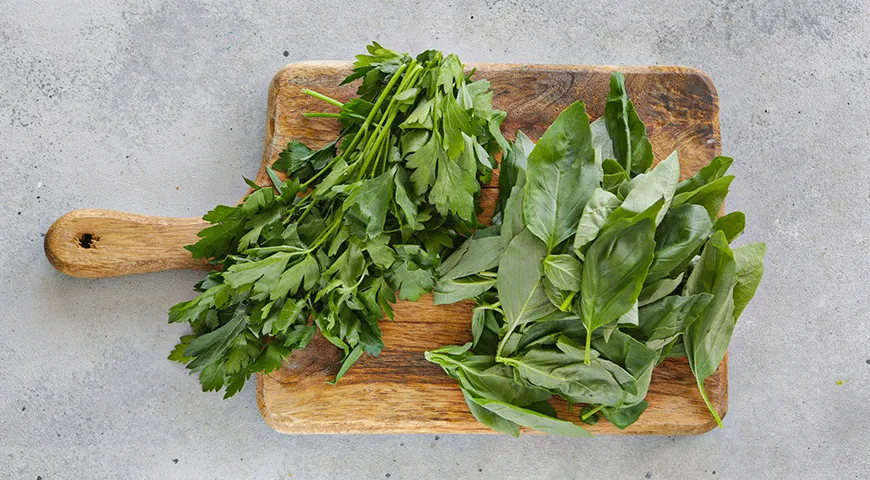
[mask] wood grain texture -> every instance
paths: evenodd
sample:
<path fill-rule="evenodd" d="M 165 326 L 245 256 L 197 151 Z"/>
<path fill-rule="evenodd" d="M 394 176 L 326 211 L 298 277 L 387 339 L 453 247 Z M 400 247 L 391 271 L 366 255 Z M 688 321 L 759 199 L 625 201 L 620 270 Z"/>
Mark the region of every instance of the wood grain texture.
<path fill-rule="evenodd" d="M 71 212 L 56 220 L 45 235 L 44 247 L 47 258 L 54 267 L 70 276 L 99 278 L 176 269 L 188 269 L 207 268 L 208 264 L 202 260 L 195 260 L 183 247 L 196 241 L 198 232 L 209 224 L 199 218 L 172 218 L 142 215 L 98 209 L 84 209 Z"/>
<path fill-rule="evenodd" d="M 423 352 L 448 344 L 462 344 L 470 340 L 471 302 L 435 307 L 429 295 L 418 302 L 400 302 L 395 305 L 395 322 L 381 322 L 386 348 L 378 358 L 364 356 L 335 387 L 326 384 L 338 370 L 338 352 L 319 336 L 307 349 L 293 354 L 279 371 L 257 377 L 257 399 L 263 417 L 273 429 L 285 433 L 493 433 L 471 416 L 454 381 L 423 358 Z M 678 67 L 619 67 L 626 77 L 626 88 L 647 128 L 656 159 L 663 159 L 674 150 L 679 150 L 682 179 L 692 175 L 720 152 L 717 92 L 707 76 L 697 70 Z M 602 114 L 612 67 L 479 64 L 475 78 L 488 78 L 493 84 L 495 106 L 509 112 L 502 129 L 510 138 L 518 128 L 536 140 L 563 109 L 576 100 L 584 100 L 593 119 Z M 352 96 L 357 85 L 337 86 L 352 68 L 348 62 L 302 62 L 288 65 L 275 76 L 270 87 L 263 164 L 272 163 L 290 140 L 296 139 L 317 148 L 337 135 L 337 122 L 301 117 L 303 111 L 329 111 L 331 107 L 301 92 L 308 87 L 342 101 Z M 651 405 L 637 423 L 622 431 L 603 421 L 587 428 L 597 434 L 691 435 L 706 432 L 716 425 L 699 394 L 686 359 L 670 359 L 654 370 L 648 398 Z M 721 417 L 727 411 L 727 356 L 715 374 L 705 382 L 706 392 Z M 493 187 L 484 190 L 485 219 L 490 215 L 498 192 Z M 562 417 L 576 419 L 564 402 L 553 402 Z M 262 167 L 256 182 L 268 184 L 266 172 Z"/>

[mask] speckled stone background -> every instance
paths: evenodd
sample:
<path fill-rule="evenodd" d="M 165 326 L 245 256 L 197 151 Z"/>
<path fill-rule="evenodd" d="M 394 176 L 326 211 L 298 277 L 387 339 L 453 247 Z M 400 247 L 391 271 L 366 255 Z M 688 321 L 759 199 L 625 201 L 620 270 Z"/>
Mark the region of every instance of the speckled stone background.
<path fill-rule="evenodd" d="M 529 2 L 493 0 L 425 6 L 424 2 L 270 2 L 105 0 L 82 2 L 0 0 L 0 407 L 0 477 L 12 479 L 455 479 L 606 478 L 645 479 L 870 478 L 870 258 L 867 253 L 870 230 L 870 124 L 868 120 L 870 32 L 870 8 L 862 1 L 645 1 Z M 258 415 L 252 384 L 230 401 L 200 392 L 196 379 L 165 359 L 184 327 L 165 323 L 167 307 L 190 296 L 199 272 L 175 272 L 101 280 L 72 279 L 55 271 L 43 257 L 42 236 L 55 217 L 75 208 L 94 207 L 172 216 L 198 216 L 217 203 L 237 200 L 246 188 L 240 176 L 254 174 L 261 155 L 267 87 L 272 75 L 287 62 L 306 59 L 349 59 L 373 38 L 395 49 L 414 52 L 431 47 L 460 54 L 464 61 L 634 65 L 673 64 L 699 67 L 712 76 L 720 94 L 723 150 L 737 159 L 729 209 L 746 210 L 750 225 L 742 241 L 768 241 L 766 279 L 737 327 L 731 349 L 730 406 L 724 429 L 689 438 L 600 438 L 586 441 L 533 435 L 518 440 L 497 436 L 282 436 L 270 430 Z"/>

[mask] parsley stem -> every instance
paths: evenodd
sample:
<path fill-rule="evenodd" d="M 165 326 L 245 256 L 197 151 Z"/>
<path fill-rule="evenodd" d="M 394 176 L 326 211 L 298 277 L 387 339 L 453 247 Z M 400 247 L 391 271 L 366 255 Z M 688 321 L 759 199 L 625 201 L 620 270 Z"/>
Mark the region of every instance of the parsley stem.
<path fill-rule="evenodd" d="M 312 208 L 314 206 L 315 202 L 312 197 L 315 195 L 315 192 L 310 193 L 306 198 L 312 198 L 312 200 L 305 209 L 302 214 L 296 221 L 297 223 L 301 223 L 301 222 L 309 212 Z M 338 158 L 340 157 L 336 157 L 334 158 Z"/>
<path fill-rule="evenodd" d="M 378 111 L 391 90 L 398 80 L 402 73 L 406 68 L 408 64 L 402 64 L 396 71 L 376 101 L 369 115 L 363 123 L 351 142 L 346 151 L 350 152 L 358 145 L 364 133 L 368 128 L 372 120 Z"/>
<path fill-rule="evenodd" d="M 405 75 L 396 90 L 382 116 L 377 126 L 380 130 L 375 138 L 374 143 L 367 144 L 365 150 L 369 152 L 366 156 L 361 169 L 357 174 L 358 181 L 370 173 L 374 174 L 377 169 L 377 161 L 372 172 L 367 171 L 372 159 L 380 159 L 379 155 L 387 138 L 389 138 L 389 134 L 393 123 L 398 112 L 398 105 L 396 99 L 396 95 L 406 90 L 417 78 L 417 74 L 422 67 L 419 67 L 414 59 L 409 65 L 409 71 Z"/>
<path fill-rule="evenodd" d="M 392 97 L 380 120 L 376 126 L 380 129 L 363 164 L 362 168 L 357 175 L 357 179 L 361 179 L 365 175 L 370 174 L 376 177 L 382 154 L 384 158 L 384 166 L 386 166 L 389 155 L 390 142 L 388 141 L 392 125 L 399 113 L 399 104 L 396 100 L 396 96 L 411 87 L 418 79 L 423 68 L 414 60 L 408 66 L 408 70 Z M 367 171 L 370 164 L 373 158 L 376 160 L 371 172 Z"/>
<path fill-rule="evenodd" d="M 302 184 L 302 187 L 308 187 L 312 182 L 331 169 L 338 160 L 342 158 L 342 155 L 337 155 L 326 165 L 318 172 L 314 175 L 308 180 Z"/>
<path fill-rule="evenodd" d="M 602 404 L 590 410 L 581 416 L 581 420 L 586 420 L 604 407 L 604 405 Z"/>
<path fill-rule="evenodd" d="M 336 215 L 336 219 L 329 228 L 320 235 L 315 241 L 312 246 L 308 250 L 308 254 L 314 251 L 327 240 L 337 226 L 341 225 L 341 217 Z"/>
<path fill-rule="evenodd" d="M 305 112 L 302 117 L 311 118 L 335 118 L 339 119 L 342 118 L 342 115 L 338 113 L 314 112 Z"/>
<path fill-rule="evenodd" d="M 302 89 L 303 93 L 326 102 L 332 104 L 341 108 L 344 104 L 332 98 L 318 92 L 312 90 L 306 89 Z"/>

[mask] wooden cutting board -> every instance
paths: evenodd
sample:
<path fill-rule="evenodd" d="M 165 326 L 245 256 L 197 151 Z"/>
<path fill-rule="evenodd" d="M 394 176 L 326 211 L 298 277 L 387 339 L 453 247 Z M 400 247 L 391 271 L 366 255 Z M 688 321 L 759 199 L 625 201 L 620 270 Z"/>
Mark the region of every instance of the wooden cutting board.
<path fill-rule="evenodd" d="M 381 322 L 386 347 L 379 357 L 364 356 L 335 387 L 327 384 L 338 370 L 338 351 L 321 337 L 316 337 L 307 349 L 293 354 L 276 373 L 257 376 L 257 402 L 265 421 L 281 433 L 492 433 L 470 415 L 456 383 L 423 357 L 423 352 L 448 344 L 462 344 L 470 339 L 471 302 L 435 307 L 429 295 L 417 302 L 400 302 L 395 305 L 395 322 Z M 563 109 L 576 100 L 585 100 L 590 115 L 596 119 L 603 111 L 611 71 L 618 70 L 625 74 L 626 88 L 647 128 L 657 161 L 678 149 L 682 179 L 691 176 L 720 152 L 717 91 L 707 76 L 696 70 L 679 67 L 606 67 L 479 64 L 475 77 L 492 81 L 494 106 L 509 113 L 502 130 L 511 139 L 518 128 L 536 140 Z M 171 219 L 97 210 L 76 210 L 58 220 L 46 234 L 46 255 L 55 267 L 71 275 L 99 277 L 182 268 L 206 268 L 204 263 L 192 260 L 182 246 L 194 242 L 203 222 L 198 219 Z M 302 118 L 302 112 L 328 110 L 327 105 L 302 93 L 307 87 L 343 101 L 354 94 L 356 85 L 337 86 L 351 70 L 350 62 L 315 62 L 292 63 L 275 75 L 269 90 L 264 156 L 256 183 L 269 185 L 264 166 L 273 163 L 290 140 L 298 140 L 317 148 L 337 136 L 337 121 Z M 705 432 L 717 425 L 701 399 L 686 359 L 669 359 L 654 370 L 648 397 L 650 406 L 637 423 L 622 431 L 603 421 L 587 428 L 595 434 L 691 435 Z M 709 397 L 721 417 L 727 411 L 727 357 L 705 385 Z M 492 187 L 483 190 L 484 220 L 491 214 L 498 192 Z M 561 418 L 577 420 L 577 408 L 572 414 L 564 402 L 554 401 Z"/>
<path fill-rule="evenodd" d="M 488 433 L 492 432 L 472 417 L 455 382 L 423 357 L 424 351 L 449 344 L 462 344 L 470 340 L 471 302 L 434 307 L 430 295 L 417 302 L 401 302 L 395 306 L 395 322 L 381 322 L 386 347 L 380 357 L 363 357 L 336 386 L 326 384 L 338 370 L 338 352 L 321 337 L 287 361 L 279 372 L 257 376 L 257 396 L 261 413 L 269 425 L 282 433 Z M 663 159 L 675 149 L 679 151 L 683 179 L 690 176 L 720 153 L 717 93 L 708 77 L 695 70 L 671 67 L 619 68 L 626 76 L 626 88 L 647 128 L 656 159 Z M 502 130 L 511 137 L 518 128 L 536 140 L 564 108 L 578 99 L 585 101 L 591 116 L 598 117 L 603 111 L 612 67 L 594 67 L 480 64 L 474 78 L 488 78 L 492 83 L 495 107 L 509 112 Z M 296 139 L 312 146 L 320 146 L 336 136 L 338 123 L 302 118 L 300 112 L 323 109 L 323 104 L 301 93 L 302 88 L 311 88 L 341 100 L 351 97 L 356 86 L 335 87 L 351 70 L 347 63 L 292 63 L 276 75 L 270 87 L 265 156 L 273 161 L 290 140 Z M 637 423 L 623 431 L 604 421 L 588 428 L 595 433 L 615 433 L 671 435 L 703 433 L 716 425 L 700 396 L 686 361 L 671 359 L 654 370 L 648 398 L 651 405 Z M 723 362 L 717 373 L 706 382 L 707 393 L 720 415 L 727 410 L 727 362 Z M 564 402 L 554 402 L 562 418 L 574 418 Z M 497 191 L 491 188 L 487 195 L 489 213 Z"/>

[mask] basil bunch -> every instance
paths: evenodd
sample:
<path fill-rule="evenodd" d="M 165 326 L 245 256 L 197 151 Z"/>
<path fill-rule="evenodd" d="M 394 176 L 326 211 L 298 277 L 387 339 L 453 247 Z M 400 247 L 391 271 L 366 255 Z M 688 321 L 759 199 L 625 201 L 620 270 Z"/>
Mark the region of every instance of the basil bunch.
<path fill-rule="evenodd" d="M 473 341 L 463 346 L 449 346 L 425 353 L 428 360 L 437 363 L 458 382 L 472 415 L 492 429 L 517 436 L 520 426 L 568 436 L 588 436 L 586 429 L 558 417 L 546 400 L 556 395 L 573 404 L 587 404 L 581 412 L 583 421 L 596 422 L 598 412 L 620 429 L 632 425 L 649 405 L 645 399 L 653 369 L 668 356 L 686 356 L 711 413 L 722 426 L 704 391 L 703 381 L 714 373 L 724 356 L 737 319 L 754 294 L 762 276 L 765 244 L 759 243 L 732 248 L 728 245 L 744 231 L 745 217 L 740 211 L 718 217 L 733 177 L 725 174 L 733 159 L 719 156 L 691 178 L 682 182 L 676 151 L 653 168 L 653 154 L 645 129 L 625 91 L 623 75 L 614 72 L 603 117 L 590 124 L 583 102 L 576 102 L 561 113 L 536 145 L 519 131 L 515 144 L 500 138 L 504 152 L 499 185 L 502 198 L 492 226 L 478 231 L 439 266 L 435 303 L 450 303 L 465 299 L 476 300 L 472 321 Z"/>

